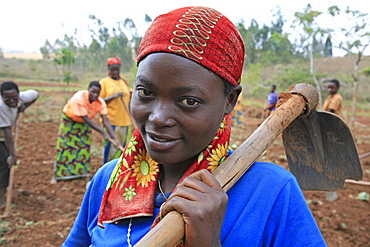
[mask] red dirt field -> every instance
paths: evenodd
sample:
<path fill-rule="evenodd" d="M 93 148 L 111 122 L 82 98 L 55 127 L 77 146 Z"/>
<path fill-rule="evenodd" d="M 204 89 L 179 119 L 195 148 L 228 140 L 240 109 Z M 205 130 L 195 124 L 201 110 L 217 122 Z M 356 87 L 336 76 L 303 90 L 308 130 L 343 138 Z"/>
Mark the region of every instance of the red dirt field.
<path fill-rule="evenodd" d="M 79 208 L 85 189 L 86 183 L 84 179 L 80 179 L 58 182 L 55 186 L 49 183 L 52 173 L 52 165 L 54 160 L 57 132 L 61 110 L 66 101 L 73 93 L 67 92 L 41 92 L 39 100 L 27 110 L 20 118 L 18 136 L 16 144 L 19 163 L 15 171 L 11 217 L 0 220 L 0 245 L 11 246 L 60 246 L 68 234 Z M 346 183 L 343 189 L 338 191 L 339 198 L 333 202 L 326 201 L 325 191 L 304 191 L 304 195 L 329 247 L 344 246 L 369 246 L 370 240 L 370 202 L 355 199 L 360 192 L 370 193 L 370 186 Z M 244 106 L 244 113 L 245 127 L 233 129 L 232 143 L 239 144 L 251 134 L 263 121 L 258 115 L 261 111 L 252 107 Z M 354 135 L 359 155 L 370 152 L 370 114 L 367 113 L 366 117 L 359 116 L 355 119 L 357 123 L 354 130 Z M 281 137 L 278 137 L 259 159 L 274 162 L 287 168 Z M 92 155 L 92 174 L 102 165 L 101 156 L 101 137 L 97 132 L 93 132 Z M 361 159 L 364 175 L 363 181 L 370 181 L 370 155 L 368 157 Z"/>

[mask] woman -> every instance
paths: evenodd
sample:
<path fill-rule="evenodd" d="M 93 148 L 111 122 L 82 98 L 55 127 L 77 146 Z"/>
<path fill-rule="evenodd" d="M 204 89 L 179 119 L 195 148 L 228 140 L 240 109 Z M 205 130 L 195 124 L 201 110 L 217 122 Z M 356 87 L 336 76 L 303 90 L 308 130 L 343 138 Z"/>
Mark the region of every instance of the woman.
<path fill-rule="evenodd" d="M 91 128 L 97 131 L 102 135 L 105 140 L 110 142 L 118 148 L 121 147 L 117 138 L 111 127 L 107 115 L 107 108 L 105 103 L 99 96 L 101 87 L 98 81 L 93 81 L 89 83 L 88 90 L 81 90 L 74 94 L 64 107 L 58 134 L 56 149 L 56 161 L 54 164 L 54 173 L 51 182 L 53 185 L 58 180 L 82 177 L 90 178 L 90 147 L 92 135 Z M 103 124 L 107 128 L 108 133 L 92 120 L 98 113 L 100 114 Z"/>
<path fill-rule="evenodd" d="M 107 63 L 108 69 L 108 76 L 100 80 L 101 88 L 102 86 L 100 97 L 103 98 L 106 103 L 108 108 L 108 112 L 107 116 L 110 121 L 112 128 L 116 134 L 120 143 L 125 146 L 127 142 L 126 139 L 131 137 L 131 131 L 130 127 L 131 123 L 130 116 L 128 111 L 128 107 L 130 99 L 130 90 L 126 81 L 120 77 L 120 72 L 121 62 L 119 58 L 112 57 L 108 59 Z M 104 163 L 118 157 L 122 153 L 108 142 L 104 142 L 103 159 L 103 163 Z"/>
<path fill-rule="evenodd" d="M 240 81 L 244 57 L 244 45 L 236 27 L 224 16 L 214 9 L 203 7 L 188 7 L 175 10 L 156 18 L 141 41 L 138 57 L 138 69 L 130 109 L 138 128 L 119 160 L 110 162 L 98 171 L 88 189 L 73 227 L 63 246 L 131 246 L 139 240 L 169 211 L 176 210 L 181 213 L 185 222 L 185 238 L 181 244 L 188 246 L 239 246 L 244 243 L 248 246 L 325 246 L 319 230 L 306 204 L 298 184 L 293 175 L 281 167 L 273 164 L 257 162 L 250 169 L 226 194 L 211 173 L 227 156 L 231 125 L 231 113 L 241 91 Z M 102 184 L 107 184 L 105 191 Z"/>

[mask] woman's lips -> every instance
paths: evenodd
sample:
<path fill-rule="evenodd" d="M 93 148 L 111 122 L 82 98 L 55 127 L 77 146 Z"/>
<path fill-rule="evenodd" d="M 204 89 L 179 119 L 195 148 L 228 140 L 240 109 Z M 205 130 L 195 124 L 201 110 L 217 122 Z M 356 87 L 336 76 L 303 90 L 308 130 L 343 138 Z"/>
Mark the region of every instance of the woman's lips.
<path fill-rule="evenodd" d="M 181 138 L 173 138 L 168 136 L 164 136 L 147 133 L 147 143 L 151 149 L 158 151 L 165 151 L 169 149 L 174 147 L 176 145 L 181 141 Z"/>

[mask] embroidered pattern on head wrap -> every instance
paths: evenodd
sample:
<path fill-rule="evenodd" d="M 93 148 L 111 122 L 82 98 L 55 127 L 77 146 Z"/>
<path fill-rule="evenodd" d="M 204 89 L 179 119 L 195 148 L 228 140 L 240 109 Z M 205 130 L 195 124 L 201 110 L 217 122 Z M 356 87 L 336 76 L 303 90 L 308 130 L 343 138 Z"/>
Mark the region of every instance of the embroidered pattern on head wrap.
<path fill-rule="evenodd" d="M 179 55 L 194 61 L 200 64 L 235 86 L 240 83 L 245 54 L 244 44 L 238 30 L 233 23 L 219 12 L 213 9 L 205 7 L 187 7 L 172 11 L 166 14 L 157 17 L 153 22 L 147 31 L 140 44 L 137 61 L 137 64 L 148 55 L 155 52 L 166 52 Z"/>
<path fill-rule="evenodd" d="M 173 45 L 168 47 L 169 50 L 176 53 L 184 53 L 184 56 L 188 58 L 192 57 L 195 59 L 203 59 L 204 49 L 202 48 L 207 46 L 207 40 L 209 40 L 213 29 L 217 23 L 218 19 L 223 15 L 215 10 L 206 8 L 208 9 L 202 9 L 190 11 L 185 13 L 175 26 L 178 29 L 173 32 L 174 37 L 170 41 Z"/>

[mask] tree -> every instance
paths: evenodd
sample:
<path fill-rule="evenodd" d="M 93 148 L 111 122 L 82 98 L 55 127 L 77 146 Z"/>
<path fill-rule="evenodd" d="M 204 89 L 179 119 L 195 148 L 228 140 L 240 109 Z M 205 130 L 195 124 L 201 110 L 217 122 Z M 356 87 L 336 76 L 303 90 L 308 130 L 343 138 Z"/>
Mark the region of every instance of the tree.
<path fill-rule="evenodd" d="M 295 19 L 293 23 L 293 27 L 302 26 L 302 30 L 301 39 L 303 49 L 303 53 L 306 54 L 309 59 L 310 63 L 310 74 L 312 78 L 315 83 L 317 90 L 319 94 L 319 108 L 323 107 L 322 106 L 322 100 L 321 85 L 318 80 L 315 74 L 318 67 L 314 68 L 314 54 L 319 52 L 315 48 L 315 44 L 317 44 L 317 37 L 329 32 L 329 30 L 326 30 L 319 27 L 315 19 L 323 13 L 318 11 L 313 10 L 309 3 L 306 8 L 301 12 L 294 12 Z M 321 64 L 318 65 L 321 66 Z"/>
<path fill-rule="evenodd" d="M 43 59 L 47 60 L 50 59 L 50 54 L 52 54 L 54 49 L 50 42 L 48 41 L 50 40 L 46 40 L 44 44 L 44 46 L 40 47 L 40 51 L 43 56 Z"/>
<path fill-rule="evenodd" d="M 62 68 L 63 72 L 63 81 L 68 83 L 71 79 L 72 71 L 73 68 L 73 74 L 81 74 L 90 71 L 102 73 L 106 70 L 105 66 L 108 57 L 119 57 L 122 62 L 121 69 L 126 72 L 131 70 L 134 65 L 139 44 L 142 38 L 138 33 L 136 26 L 132 19 L 127 18 L 123 21 L 117 22 L 115 26 L 111 28 L 106 27 L 102 21 L 94 15 L 90 15 L 89 18 L 92 22 L 87 28 L 91 34 L 91 44 L 80 44 L 76 38 L 77 28 L 72 36 L 64 35 L 63 40 L 57 39 L 53 44 L 46 39 L 44 46 L 39 48 L 42 54 L 44 59 L 52 62 L 55 66 L 58 78 L 61 75 L 58 69 Z M 152 20 L 148 15 L 144 15 L 146 23 L 150 23 Z M 69 62 L 68 58 L 72 58 L 73 62 Z M 79 73 L 75 73 L 76 69 Z"/>
<path fill-rule="evenodd" d="M 119 57 L 122 62 L 121 68 L 125 71 L 129 71 L 133 64 L 132 46 L 135 46 L 137 31 L 136 27 L 134 23 L 131 19 L 127 18 L 123 21 L 119 22 L 118 21 L 116 26 L 111 29 L 111 30 L 104 26 L 104 23 L 94 15 L 90 15 L 89 17 L 94 23 L 98 27 L 89 27 L 89 30 L 92 34 L 92 42 L 89 48 L 89 51 L 93 52 L 95 58 L 95 62 L 101 66 L 104 60 L 104 63 L 108 57 Z M 131 31 L 132 39 L 130 40 L 126 35 L 124 31 L 123 27 Z M 96 65 L 92 66 L 96 68 Z"/>
<path fill-rule="evenodd" d="M 353 88 L 351 116 L 349 125 L 350 129 L 354 128 L 357 104 L 357 99 L 358 89 L 360 81 L 359 74 L 359 65 L 363 58 L 364 51 L 367 49 L 370 44 L 370 30 L 368 25 L 370 20 L 367 13 L 363 13 L 357 10 L 350 10 L 348 6 L 343 12 L 336 6 L 331 6 L 328 10 L 330 15 L 335 16 L 341 15 L 341 17 L 346 17 L 346 21 L 348 28 L 341 27 L 336 31 L 344 37 L 337 43 L 339 48 L 345 51 L 352 61 L 353 69 Z"/>
<path fill-rule="evenodd" d="M 268 35 L 265 41 L 264 40 L 264 45 L 263 50 L 261 54 L 261 60 L 262 64 L 267 65 L 277 64 L 282 63 L 290 63 L 294 56 L 294 48 L 292 44 L 289 39 L 289 33 L 283 33 L 283 27 L 285 22 L 281 13 L 280 9 L 278 9 L 274 16 L 277 16 L 276 20 L 271 22 L 271 27 L 268 28 Z"/>
<path fill-rule="evenodd" d="M 257 63 L 258 61 L 258 50 L 257 39 L 259 27 L 257 22 L 254 18 L 253 20 L 252 18 L 250 26 L 246 29 L 245 30 L 244 21 L 240 21 L 237 25 L 238 28 L 241 34 L 245 44 L 245 51 L 247 55 L 245 60 L 246 64 L 247 65 L 251 63 Z"/>
<path fill-rule="evenodd" d="M 264 25 L 260 26 L 255 19 L 252 19 L 249 27 L 245 29 L 244 20 L 239 21 L 236 25 L 244 41 L 247 55 L 244 63 L 248 66 L 252 64 L 262 63 L 262 65 L 271 65 L 279 63 L 288 63 L 294 58 L 294 48 L 289 39 L 289 35 L 287 33 L 283 33 L 284 20 L 280 10 L 279 10 L 273 15 L 277 17 L 276 20 L 271 22 L 271 26 Z"/>
<path fill-rule="evenodd" d="M 70 80 L 71 82 L 71 66 L 74 62 L 74 52 L 67 49 L 67 48 L 62 48 L 59 52 L 58 50 L 54 51 L 54 57 L 53 62 L 54 64 L 62 66 L 62 79 L 66 84 L 68 87 Z"/>

